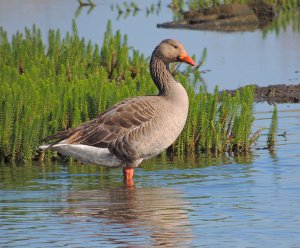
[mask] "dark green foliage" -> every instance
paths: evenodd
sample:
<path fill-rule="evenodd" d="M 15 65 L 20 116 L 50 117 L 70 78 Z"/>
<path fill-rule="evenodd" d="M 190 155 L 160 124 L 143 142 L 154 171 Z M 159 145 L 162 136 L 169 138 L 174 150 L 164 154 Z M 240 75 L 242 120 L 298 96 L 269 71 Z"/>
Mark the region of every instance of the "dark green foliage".
<path fill-rule="evenodd" d="M 185 2 L 181 0 L 172 0 L 172 6 L 175 6 L 176 8 L 183 9 L 187 8 L 190 10 L 196 10 L 222 4 L 226 4 L 239 3 L 243 4 L 251 3 L 255 2 L 260 3 L 260 1 L 267 3 L 272 4 L 276 9 L 291 10 L 295 8 L 300 7 L 300 1 L 298 0 L 246 0 L 188 0 Z"/>
<path fill-rule="evenodd" d="M 68 33 L 62 38 L 59 30 L 50 30 L 48 36 L 48 45 L 44 44 L 40 31 L 35 26 L 30 30 L 26 28 L 24 33 L 16 33 L 10 42 L 5 31 L 0 28 L 0 156 L 0 160 L 8 162 L 31 161 L 36 155 L 36 150 L 42 138 L 55 132 L 77 126 L 81 123 L 89 120 L 113 104 L 125 98 L 137 95 L 147 95 L 156 93 L 155 85 L 151 82 L 151 78 L 148 70 L 148 59 L 128 47 L 126 36 L 122 37 L 119 31 L 113 34 L 109 21 L 102 46 L 95 45 L 78 36 L 77 28 L 74 21 L 72 34 Z M 201 87 L 200 91 L 196 88 L 201 78 L 199 71 L 194 71 L 189 67 L 186 71 L 175 76 L 186 88 L 190 98 L 190 110 L 187 124 L 182 134 L 168 151 L 175 153 L 180 156 L 190 151 L 222 152 L 227 151 L 244 151 L 249 149 L 250 145 L 249 136 L 251 132 L 253 117 L 252 113 L 253 105 L 253 88 L 244 89 L 234 96 L 219 95 L 217 87 L 214 94 L 207 94 Z M 51 158 L 52 152 L 46 152 L 45 159 Z"/>

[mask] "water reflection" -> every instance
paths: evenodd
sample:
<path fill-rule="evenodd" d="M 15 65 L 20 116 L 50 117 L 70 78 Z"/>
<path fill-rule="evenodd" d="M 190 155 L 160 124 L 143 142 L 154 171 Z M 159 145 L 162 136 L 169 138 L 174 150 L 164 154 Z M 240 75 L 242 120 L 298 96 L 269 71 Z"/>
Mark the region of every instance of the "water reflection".
<path fill-rule="evenodd" d="M 65 217 L 70 216 L 79 218 L 72 218 L 72 221 L 84 220 L 88 222 L 100 219 L 103 225 L 99 226 L 99 234 L 104 235 L 102 231 L 117 235 L 109 235 L 108 238 L 104 236 L 101 238 L 106 238 L 108 243 L 130 245 L 133 240 L 135 244 L 153 246 L 163 245 L 167 247 L 186 247 L 191 241 L 193 237 L 192 232 L 187 213 L 185 209 L 188 203 L 182 199 L 182 192 L 169 188 L 137 188 L 124 186 L 115 188 L 87 190 L 77 191 L 72 189 L 65 197 L 68 206 L 58 213 Z M 131 241 L 126 243 L 126 238 Z"/>
<path fill-rule="evenodd" d="M 75 16 L 76 18 L 79 17 L 79 16 L 81 13 L 83 9 L 83 8 L 88 7 L 87 14 L 88 15 L 92 12 L 95 7 L 95 5 L 91 4 L 83 5 L 85 4 L 80 4 L 77 9 L 75 13 Z"/>
<path fill-rule="evenodd" d="M 71 165 L 65 166 L 57 165 L 17 167 L 0 166 L 0 247 L 173 247 L 219 247 L 221 243 L 226 247 L 299 247 L 299 219 L 300 192 L 299 181 L 300 176 L 299 163 L 299 117 L 284 118 L 280 114 L 280 123 L 284 123 L 288 130 L 293 130 L 293 135 L 288 136 L 289 143 L 278 145 L 276 151 L 278 157 L 271 157 L 266 150 L 255 150 L 254 155 L 250 154 L 237 158 L 226 156 L 221 158 L 209 156 L 201 158 L 196 156 L 181 162 L 157 160 L 153 165 L 145 164 L 137 171 L 135 187 L 123 187 L 120 170 L 102 170 L 98 166 L 80 165 Z"/>
<path fill-rule="evenodd" d="M 300 30 L 300 13 L 299 9 L 292 9 L 294 10 L 286 11 L 281 11 L 279 15 L 277 16 L 273 22 L 264 29 L 263 30 L 263 37 L 265 38 L 269 33 L 274 32 L 278 37 L 280 33 L 281 32 L 286 32 L 286 31 L 290 25 L 291 26 L 294 33 L 298 32 L 299 34 Z"/>
<path fill-rule="evenodd" d="M 147 17 L 151 15 L 159 15 L 161 10 L 161 1 L 160 1 L 156 3 L 151 3 L 151 5 L 142 6 L 145 8 L 141 8 L 136 2 L 130 2 L 130 4 L 129 5 L 126 1 L 122 3 L 124 4 L 115 3 L 117 4 L 111 4 L 110 8 L 114 13 L 115 11 L 118 13 L 117 18 L 117 20 L 122 19 L 120 18 L 124 19 L 128 18 L 130 16 L 137 16 L 139 12 L 145 12 Z"/>
<path fill-rule="evenodd" d="M 190 7 L 184 6 L 184 2 L 181 2 L 181 6 L 173 6 L 171 9 L 173 13 L 173 18 L 174 22 L 170 22 L 158 26 L 172 28 L 183 28 L 199 30 L 207 30 L 233 32 L 253 31 L 256 29 L 262 29 L 264 38 L 269 32 L 275 32 L 278 36 L 280 31 L 287 31 L 288 26 L 292 26 L 293 32 L 300 32 L 300 20 L 299 1 L 288 1 L 284 2 L 280 1 L 276 3 L 268 3 L 272 1 L 247 1 L 230 1 L 222 5 L 212 3 L 210 8 L 206 3 L 198 3 L 188 4 Z M 183 11 L 186 9 L 190 9 L 187 11 Z M 220 14 L 220 18 L 216 17 Z"/>

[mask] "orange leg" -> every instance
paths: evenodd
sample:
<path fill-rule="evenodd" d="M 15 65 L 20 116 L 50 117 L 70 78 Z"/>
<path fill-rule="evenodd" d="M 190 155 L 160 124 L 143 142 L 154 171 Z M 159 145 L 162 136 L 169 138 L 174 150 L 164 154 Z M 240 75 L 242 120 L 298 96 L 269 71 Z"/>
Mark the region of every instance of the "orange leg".
<path fill-rule="evenodd" d="M 134 168 L 132 167 L 124 167 L 123 170 L 124 181 L 127 186 L 133 186 L 134 184 L 133 180 L 134 172 Z"/>

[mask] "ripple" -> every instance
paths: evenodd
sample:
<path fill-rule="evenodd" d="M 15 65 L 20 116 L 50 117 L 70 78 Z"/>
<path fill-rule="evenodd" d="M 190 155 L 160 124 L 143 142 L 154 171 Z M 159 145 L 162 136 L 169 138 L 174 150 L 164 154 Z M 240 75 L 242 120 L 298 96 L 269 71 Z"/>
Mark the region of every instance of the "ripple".
<path fill-rule="evenodd" d="M 299 117 L 283 117 L 278 122 L 284 124 L 283 128 L 291 130 L 286 140 L 281 139 L 273 155 L 265 150 L 256 150 L 252 156 L 241 158 L 208 158 L 204 156 L 200 159 L 193 162 L 173 162 L 163 163 L 158 159 L 154 162 L 144 163 L 143 167 L 136 170 L 135 187 L 124 187 L 121 176 L 121 170 L 103 170 L 96 166 L 71 165 L 67 167 L 58 165 L 22 167 L 0 166 L 0 247 L 7 247 L 156 247 L 298 247 L 300 242 L 299 226 L 300 222 L 300 180 L 300 142 Z"/>

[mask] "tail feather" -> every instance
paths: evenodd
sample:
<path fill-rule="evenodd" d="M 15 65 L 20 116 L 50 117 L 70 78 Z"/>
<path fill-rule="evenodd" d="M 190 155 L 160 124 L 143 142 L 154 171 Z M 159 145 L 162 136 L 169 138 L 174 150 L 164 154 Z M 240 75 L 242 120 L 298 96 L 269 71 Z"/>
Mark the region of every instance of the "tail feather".
<path fill-rule="evenodd" d="M 125 164 L 124 163 L 124 162 L 111 153 L 109 151 L 107 148 L 100 148 L 92 146 L 85 145 L 79 144 L 67 144 L 62 142 L 55 144 L 46 144 L 39 146 L 39 148 L 45 150 L 50 149 L 58 152 L 64 155 L 68 156 L 73 157 L 83 162 L 92 164 L 101 165 L 109 167 L 119 167 Z"/>
<path fill-rule="evenodd" d="M 38 148 L 42 150 L 45 150 L 50 149 L 50 148 L 52 144 L 44 144 L 38 147 Z"/>

